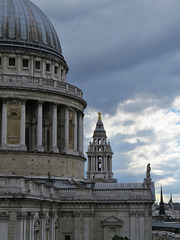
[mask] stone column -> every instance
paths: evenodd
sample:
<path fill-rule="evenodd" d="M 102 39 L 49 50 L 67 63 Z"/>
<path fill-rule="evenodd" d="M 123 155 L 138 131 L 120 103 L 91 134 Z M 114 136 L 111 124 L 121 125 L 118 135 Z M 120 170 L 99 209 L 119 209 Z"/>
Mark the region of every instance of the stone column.
<path fill-rule="evenodd" d="M 78 149 L 80 154 L 83 155 L 83 117 L 82 113 L 79 113 L 78 116 L 78 126 L 79 124 L 78 129 Z"/>
<path fill-rule="evenodd" d="M 69 113 L 68 108 L 65 108 L 65 151 L 67 154 L 69 147 Z"/>
<path fill-rule="evenodd" d="M 21 121 L 20 136 L 20 146 L 21 144 L 20 148 L 21 150 L 25 150 L 26 152 L 27 148 L 25 145 L 25 133 L 26 117 L 26 111 L 25 107 L 26 109 L 25 104 L 26 104 L 25 101 L 22 101 L 21 104 Z"/>
<path fill-rule="evenodd" d="M 43 103 L 41 102 L 39 102 L 38 105 L 38 113 L 37 128 L 37 145 L 36 150 L 40 152 L 43 152 L 44 151 L 44 147 L 42 145 L 42 107 Z"/>
<path fill-rule="evenodd" d="M 109 157 L 105 156 L 105 171 L 108 171 L 108 158 Z"/>
<path fill-rule="evenodd" d="M 49 214 L 51 219 L 50 228 L 50 238 L 51 240 L 55 240 L 55 213 L 54 212 L 50 212 Z"/>
<path fill-rule="evenodd" d="M 19 235 L 20 239 L 18 240 L 26 240 L 26 219 L 28 215 L 28 213 L 26 212 L 18 212 L 17 215 L 17 219 L 20 220 L 20 237 Z"/>
<path fill-rule="evenodd" d="M 29 224 L 29 225 L 26 232 L 26 240 L 34 240 L 34 217 L 35 213 L 34 212 L 29 212 L 28 215 L 29 222 L 28 220 Z"/>
<path fill-rule="evenodd" d="M 57 104 L 53 104 L 53 109 L 52 124 L 52 146 L 51 151 L 57 153 L 59 153 L 59 150 L 57 146 Z"/>
<path fill-rule="evenodd" d="M 5 149 L 7 144 L 7 100 L 3 99 L 2 112 L 2 125 L 1 140 L 1 149 Z"/>
<path fill-rule="evenodd" d="M 40 236 L 40 240 L 46 240 L 45 227 L 45 221 L 46 213 L 41 211 L 39 214 L 39 216 L 41 220 Z"/>
<path fill-rule="evenodd" d="M 77 151 L 77 111 L 75 111 L 74 114 L 74 150 Z"/>
<path fill-rule="evenodd" d="M 135 240 L 135 235 L 136 231 L 135 233 L 135 228 L 136 224 L 134 223 L 136 223 L 135 219 L 136 217 L 136 213 L 134 212 L 130 212 L 130 238 L 131 240 Z"/>

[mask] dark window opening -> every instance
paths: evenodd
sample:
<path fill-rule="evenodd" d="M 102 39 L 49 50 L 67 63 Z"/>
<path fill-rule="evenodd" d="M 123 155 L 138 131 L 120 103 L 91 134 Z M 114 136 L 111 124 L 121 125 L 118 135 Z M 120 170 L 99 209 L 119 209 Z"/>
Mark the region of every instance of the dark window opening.
<path fill-rule="evenodd" d="M 65 238 L 65 240 L 71 240 L 71 237 L 68 235 L 66 235 Z"/>
<path fill-rule="evenodd" d="M 59 67 L 55 66 L 54 71 L 55 74 L 58 74 L 58 68 Z"/>
<path fill-rule="evenodd" d="M 28 59 L 23 59 L 23 67 L 28 67 L 29 66 L 29 62 Z"/>
<path fill-rule="evenodd" d="M 15 58 L 9 58 L 9 66 L 15 66 Z"/>
<path fill-rule="evenodd" d="M 35 63 L 35 67 L 36 69 L 40 69 L 40 61 L 36 61 Z"/>
<path fill-rule="evenodd" d="M 48 62 L 46 65 L 46 71 L 49 72 L 50 72 L 50 64 Z"/>
<path fill-rule="evenodd" d="M 1 56 L 0 59 L 0 66 L 2 64 L 1 61 Z"/>
<path fill-rule="evenodd" d="M 30 145 L 29 136 L 29 128 L 26 128 L 25 133 L 25 143 L 28 151 L 30 149 Z"/>

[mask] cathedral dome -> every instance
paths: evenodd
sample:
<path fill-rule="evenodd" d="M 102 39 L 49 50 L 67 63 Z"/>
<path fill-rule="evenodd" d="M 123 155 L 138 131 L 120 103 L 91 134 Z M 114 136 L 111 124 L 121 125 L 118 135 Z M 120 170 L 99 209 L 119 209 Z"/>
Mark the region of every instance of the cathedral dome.
<path fill-rule="evenodd" d="M 0 0 L 0 47 L 5 46 L 10 47 L 11 45 L 15 46 L 22 48 L 38 50 L 53 54 L 63 59 L 61 47 L 57 34 L 51 22 L 46 16 L 35 4 L 28 0 Z"/>

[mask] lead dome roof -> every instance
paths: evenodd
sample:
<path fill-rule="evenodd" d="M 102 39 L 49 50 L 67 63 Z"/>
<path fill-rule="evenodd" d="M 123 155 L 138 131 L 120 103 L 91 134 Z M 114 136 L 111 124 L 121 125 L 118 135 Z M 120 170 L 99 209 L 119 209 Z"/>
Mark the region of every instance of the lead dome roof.
<path fill-rule="evenodd" d="M 12 46 L 16 45 L 19 47 L 27 47 L 43 51 L 52 53 L 63 59 L 61 46 L 56 32 L 51 22 L 46 16 L 35 4 L 28 0 L 0 0 L 0 46 Z"/>

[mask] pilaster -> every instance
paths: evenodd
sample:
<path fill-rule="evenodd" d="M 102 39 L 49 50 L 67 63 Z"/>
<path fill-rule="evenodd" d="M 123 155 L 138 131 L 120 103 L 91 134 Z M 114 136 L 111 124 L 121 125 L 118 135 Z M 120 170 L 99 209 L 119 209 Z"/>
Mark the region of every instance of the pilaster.
<path fill-rule="evenodd" d="M 5 149 L 7 144 L 7 99 L 3 99 L 2 110 L 2 131 L 1 135 L 2 133 L 1 138 L 1 149 Z"/>
<path fill-rule="evenodd" d="M 136 220 L 135 222 L 136 218 L 136 212 L 132 211 L 130 213 L 130 238 L 131 240 L 135 240 L 135 236 L 136 232 L 135 229 L 136 231 Z"/>

